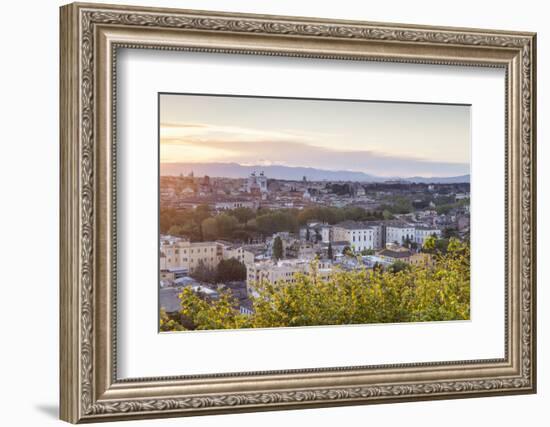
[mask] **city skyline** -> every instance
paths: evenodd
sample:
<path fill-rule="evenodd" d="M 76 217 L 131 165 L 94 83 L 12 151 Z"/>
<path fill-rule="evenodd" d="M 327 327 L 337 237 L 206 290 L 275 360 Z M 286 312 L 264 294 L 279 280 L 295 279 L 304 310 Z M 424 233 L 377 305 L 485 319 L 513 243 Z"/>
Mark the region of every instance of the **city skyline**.
<path fill-rule="evenodd" d="M 344 170 L 385 177 L 401 176 L 444 177 L 470 174 L 470 107 L 465 105 L 418 104 L 363 101 L 340 101 L 175 94 L 160 94 L 160 163 L 237 163 L 241 165 L 305 167 L 327 170 Z"/>

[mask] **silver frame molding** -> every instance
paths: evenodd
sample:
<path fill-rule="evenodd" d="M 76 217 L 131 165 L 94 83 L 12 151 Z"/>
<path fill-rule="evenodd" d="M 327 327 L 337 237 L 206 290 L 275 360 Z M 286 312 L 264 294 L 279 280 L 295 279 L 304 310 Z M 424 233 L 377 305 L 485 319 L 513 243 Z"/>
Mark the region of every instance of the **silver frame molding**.
<path fill-rule="evenodd" d="M 61 419 L 74 423 L 101 421 L 362 404 L 529 393 L 536 392 L 536 235 L 535 104 L 536 35 L 531 33 L 315 19 L 77 3 L 61 7 L 60 66 L 61 210 L 60 229 L 60 346 Z M 506 326 L 505 355 L 504 359 L 263 372 L 166 378 L 116 379 L 116 60 L 118 48 L 180 50 L 236 54 L 291 56 L 362 61 L 382 61 L 505 68 L 507 79 L 503 94 L 506 100 L 506 206 L 506 257 Z"/>

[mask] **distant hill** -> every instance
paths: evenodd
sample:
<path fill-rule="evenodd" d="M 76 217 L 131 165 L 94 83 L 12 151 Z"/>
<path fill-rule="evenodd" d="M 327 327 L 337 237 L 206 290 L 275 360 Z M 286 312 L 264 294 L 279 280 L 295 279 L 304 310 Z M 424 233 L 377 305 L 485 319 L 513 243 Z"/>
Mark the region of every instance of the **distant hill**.
<path fill-rule="evenodd" d="M 470 174 L 465 175 L 450 177 L 432 177 L 428 178 L 424 177 L 415 177 L 405 178 L 404 180 L 408 182 L 421 183 L 440 183 L 444 184 L 463 183 L 470 183 Z"/>
<path fill-rule="evenodd" d="M 161 175 L 166 176 L 188 175 L 192 171 L 196 177 L 206 175 L 213 177 L 245 178 L 253 172 L 259 173 L 263 171 L 268 178 L 287 180 L 302 180 L 304 176 L 311 181 L 319 181 L 323 180 L 336 181 L 379 182 L 383 182 L 389 180 L 399 180 L 411 182 L 426 183 L 450 183 L 469 182 L 469 175 L 465 175 L 457 177 L 426 178 L 422 177 L 403 178 L 389 177 L 381 177 L 360 172 L 341 170 L 336 171 L 304 167 L 294 167 L 279 165 L 269 165 L 265 166 L 259 165 L 242 165 L 235 163 L 161 163 Z"/>

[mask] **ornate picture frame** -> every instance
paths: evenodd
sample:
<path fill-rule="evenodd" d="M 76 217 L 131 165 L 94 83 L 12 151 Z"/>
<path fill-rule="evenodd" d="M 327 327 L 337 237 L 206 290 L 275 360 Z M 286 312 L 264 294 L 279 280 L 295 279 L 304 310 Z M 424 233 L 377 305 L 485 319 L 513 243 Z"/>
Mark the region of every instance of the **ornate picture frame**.
<path fill-rule="evenodd" d="M 299 18 L 76 3 L 61 7 L 60 68 L 61 202 L 60 209 L 60 352 L 61 418 L 71 423 L 287 409 L 530 393 L 536 392 L 536 115 L 536 35 L 531 33 Z M 418 64 L 466 65 L 504 68 L 506 75 L 506 177 L 506 231 L 506 308 L 505 355 L 503 359 L 283 371 L 117 380 L 116 341 L 116 238 L 116 66 L 118 48 L 173 50 L 329 59 L 384 61 Z"/>

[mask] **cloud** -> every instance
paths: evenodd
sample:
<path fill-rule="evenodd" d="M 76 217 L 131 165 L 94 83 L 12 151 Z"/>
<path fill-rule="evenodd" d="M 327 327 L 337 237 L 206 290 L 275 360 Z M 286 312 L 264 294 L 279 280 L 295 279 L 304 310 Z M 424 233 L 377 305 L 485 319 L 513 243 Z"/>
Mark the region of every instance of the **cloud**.
<path fill-rule="evenodd" d="M 161 153 L 166 152 L 169 156 L 163 156 L 163 161 L 167 161 L 167 157 L 172 161 L 197 161 L 220 162 L 232 161 L 242 164 L 280 164 L 290 166 L 300 166 L 336 170 L 358 171 L 383 176 L 451 176 L 469 173 L 469 164 L 463 163 L 442 162 L 413 156 L 397 156 L 374 150 L 346 150 L 342 142 L 335 137 L 333 145 L 315 145 L 316 139 L 310 134 L 304 135 L 294 132 L 258 130 L 231 126 L 211 126 L 193 127 L 181 126 L 173 128 L 161 128 Z"/>
<path fill-rule="evenodd" d="M 194 124 L 184 124 L 178 123 L 164 122 L 160 124 L 161 128 L 179 128 L 183 129 L 190 128 L 205 128 L 209 126 L 207 125 L 198 123 Z"/>
<path fill-rule="evenodd" d="M 189 141 L 201 141 L 211 140 L 250 142 L 255 142 L 259 140 L 267 139 L 275 141 L 281 141 L 298 139 L 305 142 L 314 140 L 315 135 L 309 132 L 303 133 L 292 131 L 286 131 L 282 130 L 278 131 L 257 129 L 246 127 L 217 125 L 195 124 L 182 124 L 169 123 L 165 124 L 161 124 L 161 140 L 163 144 L 177 143 L 182 140 Z"/>

